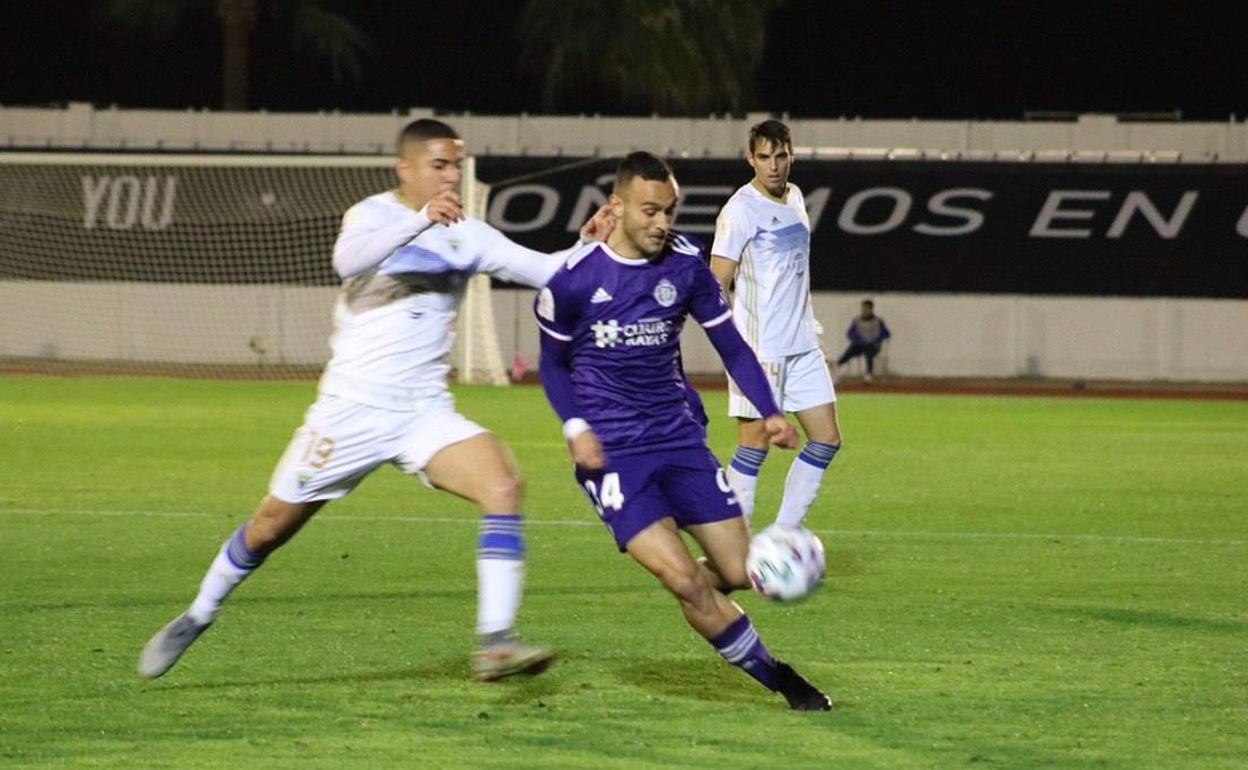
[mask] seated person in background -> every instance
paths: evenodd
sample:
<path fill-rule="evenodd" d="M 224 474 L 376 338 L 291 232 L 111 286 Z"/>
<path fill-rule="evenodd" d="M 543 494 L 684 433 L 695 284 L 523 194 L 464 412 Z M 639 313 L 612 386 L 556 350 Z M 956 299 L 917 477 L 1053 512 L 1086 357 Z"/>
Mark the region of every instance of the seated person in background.
<path fill-rule="evenodd" d="M 871 382 L 873 378 L 874 360 L 879 353 L 883 342 L 891 337 L 891 333 L 883 319 L 874 314 L 874 302 L 868 298 L 862 302 L 860 314 L 853 319 L 845 335 L 851 342 L 836 363 L 841 366 L 860 354 L 865 357 L 866 367 L 865 382 Z"/>

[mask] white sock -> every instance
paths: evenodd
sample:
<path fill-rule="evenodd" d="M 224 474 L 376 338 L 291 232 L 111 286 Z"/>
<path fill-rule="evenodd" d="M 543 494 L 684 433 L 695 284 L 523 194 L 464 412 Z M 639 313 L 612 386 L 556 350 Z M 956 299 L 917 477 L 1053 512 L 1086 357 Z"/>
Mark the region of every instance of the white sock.
<path fill-rule="evenodd" d="M 477 631 L 480 636 L 511 630 L 514 625 L 521 598 L 524 573 L 524 545 L 521 516 L 485 515 L 482 519 L 477 553 L 478 603 Z"/>
<path fill-rule="evenodd" d="M 202 624 L 210 623 L 214 620 L 224 601 L 236 587 L 263 563 L 264 558 L 246 550 L 244 538 L 246 525 L 242 525 L 223 545 L 203 579 L 197 596 L 186 613 L 196 622 Z M 239 566 L 239 562 L 249 566 Z"/>
<path fill-rule="evenodd" d="M 524 562 L 520 560 L 494 559 L 477 559 L 478 583 L 479 587 L 477 629 L 479 636 L 510 630 L 514 625 L 521 598 L 524 573 Z"/>
<path fill-rule="evenodd" d="M 758 479 L 758 475 L 749 475 L 741 472 L 730 465 L 726 471 L 727 478 L 735 493 L 748 527 L 752 520 Z"/>
<path fill-rule="evenodd" d="M 821 482 L 828 465 L 834 457 L 840 446 L 809 441 L 798 457 L 794 459 L 786 479 L 783 498 L 776 522 L 780 526 L 791 528 L 801 526 L 818 493 Z"/>
<path fill-rule="evenodd" d="M 752 521 L 758 477 L 768 452 L 767 448 L 755 448 L 739 445 L 726 470 L 726 474 L 730 485 L 734 491 L 748 527 Z"/>

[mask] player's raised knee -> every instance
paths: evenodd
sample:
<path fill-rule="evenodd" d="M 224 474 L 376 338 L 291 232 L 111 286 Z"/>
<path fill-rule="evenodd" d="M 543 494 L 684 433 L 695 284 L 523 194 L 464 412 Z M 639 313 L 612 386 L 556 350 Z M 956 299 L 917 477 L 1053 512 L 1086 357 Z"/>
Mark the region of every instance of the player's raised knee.
<path fill-rule="evenodd" d="M 504 514 L 515 513 L 520 510 L 523 499 L 524 485 L 522 479 L 514 473 L 503 473 L 483 481 L 479 486 L 478 503 L 486 512 Z"/>

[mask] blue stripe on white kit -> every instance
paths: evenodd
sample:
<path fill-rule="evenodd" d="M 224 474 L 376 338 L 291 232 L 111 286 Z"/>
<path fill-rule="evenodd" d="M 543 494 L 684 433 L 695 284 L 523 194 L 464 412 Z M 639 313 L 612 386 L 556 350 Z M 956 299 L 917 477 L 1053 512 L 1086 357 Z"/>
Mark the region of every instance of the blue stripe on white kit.
<path fill-rule="evenodd" d="M 833 459 L 839 449 L 839 445 L 829 444 L 811 441 L 807 443 L 799 455 L 799 459 L 817 468 L 826 469 Z"/>
<path fill-rule="evenodd" d="M 755 239 L 760 249 L 769 252 L 787 252 L 803 248 L 808 243 L 809 233 L 805 225 L 799 222 L 776 230 L 766 230 L 761 228 L 757 231 Z"/>
<path fill-rule="evenodd" d="M 518 560 L 523 559 L 525 547 L 522 531 L 523 522 L 519 516 L 507 516 L 487 515 L 482 517 L 477 551 L 478 559 L 495 559 Z"/>

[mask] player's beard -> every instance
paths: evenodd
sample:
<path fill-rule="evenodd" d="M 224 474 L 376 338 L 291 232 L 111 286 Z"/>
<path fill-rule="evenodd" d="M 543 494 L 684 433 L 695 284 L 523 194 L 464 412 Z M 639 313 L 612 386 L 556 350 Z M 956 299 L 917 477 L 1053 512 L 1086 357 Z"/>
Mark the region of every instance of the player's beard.
<path fill-rule="evenodd" d="M 660 254 L 667 242 L 666 236 L 656 244 L 646 230 L 636 233 L 625 229 L 620 233 L 639 257 L 648 260 L 652 260 Z"/>
<path fill-rule="evenodd" d="M 635 242 L 640 253 L 648 260 L 652 260 L 660 254 L 669 240 L 671 235 L 670 231 L 663 231 L 657 237 L 648 232 L 643 233 L 641 239 Z"/>

